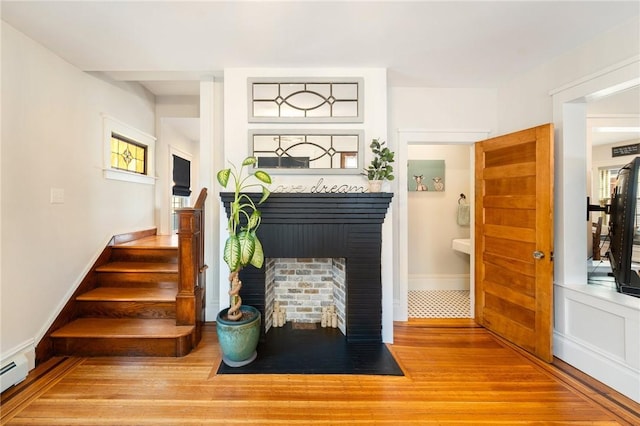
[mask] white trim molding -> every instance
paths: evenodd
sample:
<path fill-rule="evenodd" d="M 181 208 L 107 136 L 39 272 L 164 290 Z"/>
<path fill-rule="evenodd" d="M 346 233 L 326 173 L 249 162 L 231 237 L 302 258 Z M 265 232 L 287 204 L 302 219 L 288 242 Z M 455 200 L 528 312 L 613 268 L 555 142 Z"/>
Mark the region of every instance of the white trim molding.
<path fill-rule="evenodd" d="M 106 114 L 102 114 L 103 122 L 103 151 L 104 155 L 103 170 L 105 178 L 110 179 L 153 185 L 156 183 L 155 170 L 155 148 L 156 138 Z M 113 133 L 123 136 L 147 147 L 147 156 L 146 163 L 147 171 L 146 175 L 111 168 L 111 138 Z"/>

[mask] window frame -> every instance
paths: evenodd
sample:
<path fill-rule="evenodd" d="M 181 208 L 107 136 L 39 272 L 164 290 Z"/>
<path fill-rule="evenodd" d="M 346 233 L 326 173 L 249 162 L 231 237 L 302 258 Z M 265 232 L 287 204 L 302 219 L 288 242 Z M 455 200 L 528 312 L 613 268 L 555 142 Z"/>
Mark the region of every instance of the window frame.
<path fill-rule="evenodd" d="M 323 77 L 255 77 L 247 79 L 247 93 L 248 123 L 364 123 L 364 79 L 360 77 L 335 77 L 331 78 Z M 353 116 L 322 116 L 318 117 L 308 116 L 303 117 L 277 116 L 254 116 L 254 97 L 253 84 L 274 84 L 278 85 L 297 84 L 307 84 L 311 85 L 316 84 L 353 84 L 357 86 L 357 97 L 355 100 L 357 103 L 357 115 Z"/>
<path fill-rule="evenodd" d="M 156 138 L 123 122 L 103 113 L 103 151 L 104 155 L 103 172 L 105 178 L 109 179 L 154 185 L 157 179 L 155 176 L 155 146 Z M 145 147 L 147 152 L 146 165 L 145 163 L 146 174 L 137 173 L 114 168 L 111 165 L 111 142 L 112 134 L 115 134 L 134 143 Z"/>
<path fill-rule="evenodd" d="M 255 156 L 254 149 L 254 136 L 258 135 L 267 136 L 265 135 L 282 136 L 290 135 L 319 136 L 334 136 L 341 135 L 356 136 L 358 139 L 358 146 L 357 151 L 348 151 L 356 153 L 358 166 L 355 168 L 279 168 L 259 167 L 273 175 L 285 175 L 289 174 L 302 175 L 358 175 L 362 174 L 364 166 L 364 131 L 357 129 L 346 129 L 342 130 L 330 129 L 277 129 L 252 129 L 248 131 L 248 151 L 250 155 Z"/>

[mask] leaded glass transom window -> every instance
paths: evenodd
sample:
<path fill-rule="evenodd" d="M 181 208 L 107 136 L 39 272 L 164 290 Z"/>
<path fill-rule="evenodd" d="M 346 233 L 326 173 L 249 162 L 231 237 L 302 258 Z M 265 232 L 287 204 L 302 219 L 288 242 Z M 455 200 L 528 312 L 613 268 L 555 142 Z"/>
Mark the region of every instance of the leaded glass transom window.
<path fill-rule="evenodd" d="M 136 143 L 112 132 L 111 139 L 111 167 L 115 169 L 146 175 L 146 171 L 147 150 L 146 146 Z"/>
<path fill-rule="evenodd" d="M 276 171 L 289 171 L 313 173 L 335 173 L 350 174 L 359 173 L 362 168 L 362 153 L 360 147 L 361 132 L 357 131 L 334 132 L 324 131 L 297 131 L 283 132 L 261 131 L 257 130 L 252 132 L 250 137 L 252 154 L 258 159 L 257 167 L 269 169 Z"/>
<path fill-rule="evenodd" d="M 363 98 L 363 83 L 361 79 L 340 79 L 326 80 L 322 79 L 305 81 L 293 79 L 279 81 L 269 80 L 249 80 L 250 108 L 249 118 L 253 122 L 295 121 L 318 122 L 363 122 L 362 112 Z"/>
<path fill-rule="evenodd" d="M 154 167 L 155 149 L 155 137 L 139 129 L 106 114 L 102 114 L 103 124 L 103 174 L 105 178 L 140 184 L 154 185 L 156 180 Z M 143 155 L 138 148 L 144 150 Z M 136 161 L 143 158 L 143 162 Z M 120 141 L 125 142 L 121 146 Z"/>

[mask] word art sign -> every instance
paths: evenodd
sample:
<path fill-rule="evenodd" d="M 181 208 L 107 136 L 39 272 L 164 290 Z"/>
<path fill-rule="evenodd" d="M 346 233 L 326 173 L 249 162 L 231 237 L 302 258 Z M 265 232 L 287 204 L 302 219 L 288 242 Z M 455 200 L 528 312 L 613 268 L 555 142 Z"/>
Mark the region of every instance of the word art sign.
<path fill-rule="evenodd" d="M 315 185 L 309 187 L 301 184 L 279 185 L 271 191 L 275 193 L 365 193 L 369 190 L 364 186 L 360 185 L 340 184 L 325 184 L 323 178 L 320 178 Z"/>

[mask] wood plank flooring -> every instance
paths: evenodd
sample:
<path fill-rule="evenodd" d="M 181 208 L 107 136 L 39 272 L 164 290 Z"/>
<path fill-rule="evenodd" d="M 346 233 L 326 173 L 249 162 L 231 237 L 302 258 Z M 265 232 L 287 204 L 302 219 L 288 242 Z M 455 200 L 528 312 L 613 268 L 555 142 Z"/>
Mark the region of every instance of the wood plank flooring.
<path fill-rule="evenodd" d="M 214 325 L 209 324 L 204 327 L 202 342 L 193 352 L 183 358 L 138 358 L 130 357 L 58 358 L 33 371 L 26 382 L 3 393 L 1 425 L 122 425 L 244 424 L 255 425 L 437 425 L 446 424 L 479 425 L 535 424 L 590 425 L 640 425 L 640 406 L 559 361 L 552 365 L 542 363 L 467 320 L 413 320 L 408 323 L 395 323 L 395 343 L 389 348 L 405 373 L 405 377 L 338 375 L 215 375 L 220 359 Z"/>

